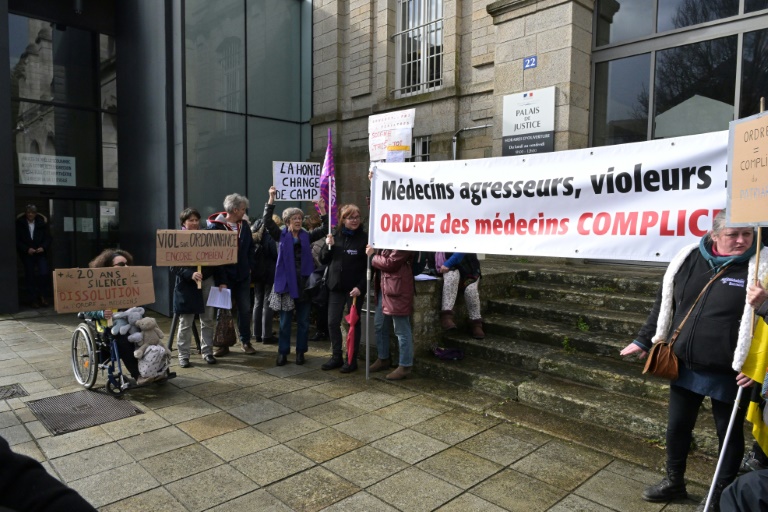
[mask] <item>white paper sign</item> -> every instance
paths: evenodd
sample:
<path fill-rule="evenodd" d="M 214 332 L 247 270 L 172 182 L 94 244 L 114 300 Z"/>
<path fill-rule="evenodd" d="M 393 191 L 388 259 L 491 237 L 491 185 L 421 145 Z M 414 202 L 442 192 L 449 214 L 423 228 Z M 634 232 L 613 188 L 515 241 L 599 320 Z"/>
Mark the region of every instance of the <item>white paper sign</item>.
<path fill-rule="evenodd" d="M 222 309 L 232 309 L 231 295 L 231 291 L 228 287 L 222 290 L 215 286 L 211 287 L 209 297 L 206 305 Z"/>
<path fill-rule="evenodd" d="M 399 146 L 407 146 L 406 153 L 406 158 L 411 156 L 412 132 L 415 120 L 415 109 L 406 110 L 370 116 L 368 128 L 370 161 L 386 160 L 388 147 Z"/>
<path fill-rule="evenodd" d="M 320 197 L 320 193 L 319 189 L 322 170 L 322 163 L 291 162 L 273 161 L 273 183 L 277 190 L 275 200 L 280 201 L 317 201 Z"/>
<path fill-rule="evenodd" d="M 71 217 L 64 217 L 63 220 L 63 226 L 64 232 L 73 232 L 74 230 L 74 219 Z"/>
<path fill-rule="evenodd" d="M 19 183 L 28 185 L 76 186 L 76 161 L 75 157 L 60 156 L 19 153 L 18 157 L 19 163 Z"/>
<path fill-rule="evenodd" d="M 438 251 L 668 262 L 684 245 L 696 242 L 711 228 L 714 216 L 725 206 L 728 131 L 638 143 L 532 155 L 469 160 L 408 163 L 377 163 L 372 182 L 370 241 L 374 247 L 415 251 Z"/>

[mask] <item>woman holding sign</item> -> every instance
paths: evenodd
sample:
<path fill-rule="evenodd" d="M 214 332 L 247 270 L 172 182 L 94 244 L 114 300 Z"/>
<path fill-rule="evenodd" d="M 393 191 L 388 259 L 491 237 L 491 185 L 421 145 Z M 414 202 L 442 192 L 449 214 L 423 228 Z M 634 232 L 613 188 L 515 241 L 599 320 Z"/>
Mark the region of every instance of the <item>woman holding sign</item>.
<path fill-rule="evenodd" d="M 311 251 L 311 243 L 324 237 L 328 233 L 325 205 L 322 199 L 317 204 L 323 220 L 323 225 L 309 232 L 302 228 L 304 213 L 300 208 L 288 208 L 283 211 L 282 217 L 285 225 L 281 230 L 272 219 L 277 188 L 273 186 L 269 188 L 269 200 L 265 207 L 263 218 L 265 228 L 273 239 L 278 240 L 278 256 L 275 272 L 275 279 L 269 301 L 270 307 L 280 313 L 277 366 L 285 366 L 290 349 L 291 324 L 295 310 L 297 318 L 296 364 L 305 364 L 304 354 L 308 348 L 309 317 L 311 302 L 305 291 L 306 280 L 315 269 Z"/>
<path fill-rule="evenodd" d="M 179 315 L 178 346 L 179 364 L 181 368 L 190 368 L 190 348 L 191 332 L 196 314 L 200 314 L 201 340 L 201 355 L 207 364 L 216 364 L 216 360 L 213 354 L 213 331 L 215 323 L 213 307 L 206 305 L 209 294 L 214 282 L 214 274 L 219 267 L 202 266 L 199 271 L 196 267 L 182 266 L 175 266 L 170 268 L 176 277 L 173 300 L 174 313 Z M 201 215 L 196 209 L 186 208 L 180 214 L 180 221 L 183 230 L 200 230 Z"/>
<path fill-rule="evenodd" d="M 752 335 L 750 327 L 752 312 L 747 296 L 748 284 L 754 281 L 756 273 L 762 280 L 768 270 L 768 250 L 760 253 L 760 269 L 756 268 L 756 241 L 752 227 L 726 227 L 726 217 L 724 209 L 714 218 L 712 230 L 697 243 L 683 248 L 670 262 L 650 314 L 635 340 L 619 352 L 623 356 L 636 355 L 644 358 L 654 345 L 675 338 L 673 349 L 678 359 L 678 377 L 669 383 L 669 415 L 666 433 L 666 476 L 657 484 L 646 488 L 641 497 L 648 502 L 661 502 L 687 497 L 684 477 L 694 428 L 701 405 L 706 396 L 711 397 L 711 407 L 721 450 L 725 452 L 709 510 L 719 510 L 719 499 L 721 491 L 736 478 L 744 451 L 743 425 L 750 394 L 744 392 L 727 445 L 724 440 L 739 386 L 747 389 L 754 382 L 741 371 L 749 351 Z"/>
<path fill-rule="evenodd" d="M 133 256 L 128 252 L 121 249 L 106 249 L 89 263 L 89 268 L 125 267 L 133 265 Z M 127 336 L 118 334 L 114 336 L 117 343 L 118 352 L 124 366 L 130 374 L 133 380 L 132 384 L 136 384 L 136 382 L 140 377 L 138 365 L 138 361 L 134 355 L 135 345 L 127 340 Z M 107 326 L 109 321 L 116 310 L 108 309 L 95 311 L 85 312 L 84 315 L 89 318 L 94 319 L 96 327 L 99 332 L 103 332 Z"/>

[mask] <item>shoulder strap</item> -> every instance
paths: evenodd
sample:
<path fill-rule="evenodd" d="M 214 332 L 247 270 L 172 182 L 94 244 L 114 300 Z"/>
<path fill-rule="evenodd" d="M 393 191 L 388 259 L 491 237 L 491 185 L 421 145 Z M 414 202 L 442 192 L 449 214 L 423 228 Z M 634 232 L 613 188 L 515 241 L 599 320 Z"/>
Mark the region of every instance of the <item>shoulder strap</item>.
<path fill-rule="evenodd" d="M 710 280 L 702 289 L 692 305 L 690 309 L 684 318 L 680 323 L 676 329 L 671 337 L 669 342 L 669 346 L 672 346 L 676 340 L 682 328 L 692 312 L 696 305 L 710 285 L 720 277 L 728 267 L 730 265 L 726 265 L 714 276 Z"/>

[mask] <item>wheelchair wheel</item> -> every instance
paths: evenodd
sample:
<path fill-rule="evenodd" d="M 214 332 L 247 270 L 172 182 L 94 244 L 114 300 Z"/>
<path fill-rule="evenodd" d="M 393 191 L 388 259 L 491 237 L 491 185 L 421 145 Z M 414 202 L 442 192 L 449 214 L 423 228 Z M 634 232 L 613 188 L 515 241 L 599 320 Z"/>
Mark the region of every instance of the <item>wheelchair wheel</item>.
<path fill-rule="evenodd" d="M 72 336 L 71 349 L 71 362 L 74 375 L 78 383 L 87 389 L 91 389 L 95 384 L 98 373 L 98 360 L 96 347 L 93 334 L 90 328 L 87 324 L 80 324 L 74 332 Z"/>

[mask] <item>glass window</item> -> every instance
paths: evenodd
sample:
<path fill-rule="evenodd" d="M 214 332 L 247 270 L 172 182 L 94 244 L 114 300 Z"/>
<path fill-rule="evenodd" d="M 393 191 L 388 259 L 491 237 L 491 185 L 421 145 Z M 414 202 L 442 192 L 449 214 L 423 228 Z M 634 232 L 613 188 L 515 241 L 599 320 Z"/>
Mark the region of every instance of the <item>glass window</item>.
<path fill-rule="evenodd" d="M 264 202 L 268 199 L 267 191 L 272 184 L 272 161 L 302 161 L 303 157 L 301 151 L 301 124 L 256 118 L 249 118 L 248 125 L 248 192 L 252 207 L 250 215 L 261 216 Z"/>
<path fill-rule="evenodd" d="M 398 0 L 397 8 L 396 61 L 398 80 L 398 86 L 395 91 L 398 96 L 405 96 L 425 92 L 442 86 L 443 27 L 442 12 L 442 0 Z"/>
<path fill-rule="evenodd" d="M 413 139 L 412 148 L 412 156 L 405 160 L 409 162 L 422 162 L 430 160 L 430 145 L 431 139 L 428 135 L 421 137 L 417 137 Z"/>
<path fill-rule="evenodd" d="M 9 44 L 13 97 L 42 101 L 53 101 L 77 106 L 98 107 L 98 91 L 96 84 L 94 67 L 96 47 L 94 33 L 48 22 L 9 14 Z"/>
<path fill-rule="evenodd" d="M 597 64 L 595 71 L 594 128 L 593 146 L 600 146 L 642 141 L 647 140 L 648 112 L 650 72 L 650 53 Z"/>
<path fill-rule="evenodd" d="M 98 113 L 35 103 L 12 101 L 12 128 L 14 151 L 13 161 L 16 184 L 63 186 L 94 187 L 100 186 L 100 170 L 97 170 L 100 138 L 99 130 L 100 126 Z M 28 155 L 41 155 L 38 159 Z"/>
<path fill-rule="evenodd" d="M 284 0 L 249 0 L 247 7 L 247 29 L 248 51 L 247 61 L 248 77 L 248 114 L 294 121 L 301 121 L 301 105 L 299 100 L 301 91 L 301 3 L 296 1 L 288 2 Z"/>
<path fill-rule="evenodd" d="M 728 129 L 728 124 L 733 118 L 735 94 L 737 37 L 733 36 L 672 48 L 657 52 L 656 59 L 654 96 L 655 100 L 653 138 L 663 138 L 702 133 Z"/>
<path fill-rule="evenodd" d="M 245 161 L 245 116 L 192 108 L 187 108 L 187 204 L 199 210 L 204 217 L 223 210 L 222 202 L 225 196 L 232 193 L 244 193 L 246 188 Z"/>
<path fill-rule="evenodd" d="M 716 1 L 690 0 L 659 0 L 658 11 L 657 31 L 662 32 L 700 24 L 737 15 L 739 7 L 739 0 L 720 0 Z"/>
<path fill-rule="evenodd" d="M 117 115 L 109 113 L 102 113 L 101 117 L 102 121 L 102 182 L 104 188 L 118 188 L 118 164 L 117 141 Z"/>
<path fill-rule="evenodd" d="M 186 86 L 187 104 L 196 106 L 241 113 L 245 113 L 245 54 L 244 19 L 245 13 L 242 0 L 219 0 L 212 2 L 205 0 L 187 0 L 185 4 L 186 14 Z"/>
<path fill-rule="evenodd" d="M 760 98 L 768 95 L 768 37 L 768 29 L 744 34 L 743 41 L 742 66 L 740 105 L 739 118 L 747 117 L 760 112 Z"/>
<path fill-rule="evenodd" d="M 765 9 L 768 8 L 768 0 L 745 0 L 745 12 L 747 13 Z"/>
<path fill-rule="evenodd" d="M 636 0 L 632 1 L 600 0 L 598 4 L 597 16 L 596 39 L 597 47 L 634 39 L 651 34 L 654 30 L 653 9 L 653 0 Z"/>

